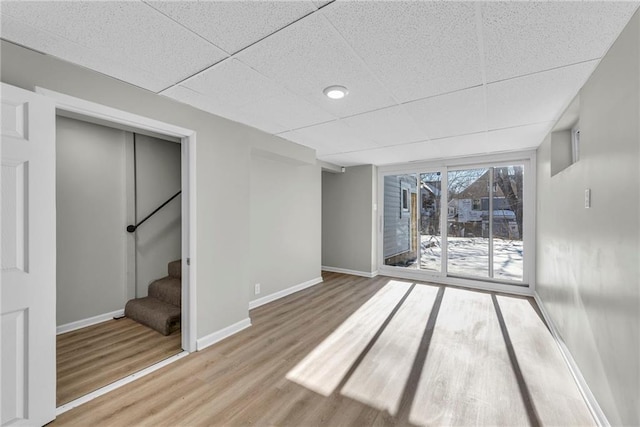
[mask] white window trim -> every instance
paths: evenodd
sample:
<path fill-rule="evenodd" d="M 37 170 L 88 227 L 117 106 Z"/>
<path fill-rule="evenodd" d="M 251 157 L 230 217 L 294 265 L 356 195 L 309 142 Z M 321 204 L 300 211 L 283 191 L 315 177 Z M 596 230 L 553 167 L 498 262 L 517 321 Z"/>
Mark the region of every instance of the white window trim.
<path fill-rule="evenodd" d="M 478 156 L 446 159 L 381 166 L 378 167 L 378 187 L 377 204 L 382 208 L 377 211 L 379 221 L 377 245 L 378 274 L 413 280 L 429 281 L 442 284 L 468 287 L 478 289 L 503 292 L 522 295 L 533 295 L 535 290 L 535 258 L 536 244 L 535 240 L 536 172 L 536 151 L 525 151 L 523 152 L 505 153 L 488 156 Z M 389 175 L 406 174 L 419 174 L 425 172 L 441 172 L 443 189 L 447 187 L 447 170 L 452 169 L 468 169 L 491 166 L 495 167 L 511 165 L 515 162 L 521 162 L 525 165 L 523 206 L 524 210 L 524 261 L 523 284 L 494 279 L 488 280 L 447 276 L 445 267 L 440 273 L 426 270 L 415 270 L 384 265 L 383 251 L 384 205 L 384 177 Z M 447 257 L 446 239 L 442 238 L 442 262 L 446 267 Z M 446 197 L 441 197 L 441 212 L 448 212 Z M 441 229 L 446 230 L 446 216 L 441 214 Z"/>

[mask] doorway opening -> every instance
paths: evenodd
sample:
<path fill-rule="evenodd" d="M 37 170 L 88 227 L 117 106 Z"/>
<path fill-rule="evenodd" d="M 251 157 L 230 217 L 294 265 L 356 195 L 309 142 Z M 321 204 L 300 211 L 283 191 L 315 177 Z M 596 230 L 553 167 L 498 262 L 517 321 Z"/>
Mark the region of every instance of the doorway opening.
<path fill-rule="evenodd" d="M 59 116 L 56 120 L 57 278 L 56 282 L 57 344 L 57 384 L 56 403 L 60 406 L 181 352 L 180 316 L 181 312 L 181 212 L 179 199 L 181 184 L 181 152 L 179 142 L 156 138 Z"/>
<path fill-rule="evenodd" d="M 118 215 L 118 220 L 124 219 L 114 240 L 120 242 L 125 250 L 120 253 L 119 265 L 123 267 L 124 285 L 120 294 L 121 301 L 168 296 L 163 290 L 160 295 L 149 295 L 149 284 L 165 279 L 182 281 L 169 297 L 178 307 L 177 321 L 170 325 L 166 336 L 149 328 L 149 321 L 143 325 L 128 318 L 122 318 L 124 304 L 117 310 L 66 323 L 67 329 L 59 330 L 58 343 L 65 342 L 59 350 L 66 351 L 83 341 L 89 344 L 84 350 L 70 350 L 74 357 L 63 357 L 58 351 L 58 376 L 60 384 L 61 363 L 68 363 L 74 358 L 80 360 L 81 367 L 70 368 L 67 364 L 67 371 L 83 371 L 76 376 L 83 385 L 74 386 L 70 392 L 57 396 L 58 414 L 142 376 L 195 350 L 195 301 L 194 297 L 195 225 L 195 198 L 193 193 L 195 180 L 195 133 L 189 130 L 36 87 L 36 91 L 55 101 L 58 122 L 75 123 L 124 135 L 120 186 L 125 189 L 124 214 Z M 166 165 L 161 175 L 140 174 L 142 168 L 149 168 L 150 160 L 141 156 L 144 152 L 157 154 L 163 151 L 167 158 L 173 157 L 168 175 Z M 84 211 L 95 209 L 95 200 L 111 192 L 107 188 L 86 193 Z M 92 169 L 106 170 L 116 167 L 103 151 Z M 77 151 L 71 150 L 76 157 L 73 167 L 88 168 L 90 162 L 82 162 Z M 106 245 L 108 241 L 94 238 L 94 242 L 83 249 L 89 252 L 97 246 Z M 102 220 L 93 222 L 94 227 L 104 227 L 110 215 L 102 214 Z M 132 142 L 135 137 L 136 151 L 127 156 L 127 141 Z M 145 179 L 147 188 L 155 189 L 155 194 L 142 193 Z M 106 349 L 108 357 L 94 353 L 100 347 Z M 121 183 L 133 178 L 137 185 L 127 186 Z M 116 363 L 108 366 L 101 363 L 110 357 Z M 102 177 L 101 183 L 109 187 L 108 178 Z M 167 181 L 171 181 L 178 187 L 169 189 Z M 82 361 L 81 351 L 88 351 L 86 358 Z M 163 273 L 159 273 L 158 263 L 163 263 Z M 150 212 L 156 213 L 141 225 Z M 59 313 L 59 327 L 61 318 L 70 313 Z M 164 192 L 169 191 L 171 197 L 165 197 Z M 174 238 L 161 240 L 172 234 Z M 162 257 L 156 257 L 158 252 L 164 253 Z M 132 226 L 136 231 L 128 233 Z"/>

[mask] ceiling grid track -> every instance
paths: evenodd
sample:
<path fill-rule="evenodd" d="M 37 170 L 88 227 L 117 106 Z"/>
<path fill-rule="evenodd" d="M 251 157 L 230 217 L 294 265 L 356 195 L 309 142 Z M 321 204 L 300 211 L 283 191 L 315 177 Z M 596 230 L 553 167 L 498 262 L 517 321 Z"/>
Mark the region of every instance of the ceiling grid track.
<path fill-rule="evenodd" d="M 264 40 L 285 29 L 320 11 L 323 8 L 333 3 L 336 0 L 333 0 L 328 3 L 318 7 L 314 10 L 300 17 L 289 23 L 266 35 L 244 47 L 232 53 L 226 52 L 229 56 L 215 63 L 210 65 L 191 75 L 161 90 L 156 93 L 160 94 L 174 87 L 179 86 L 198 76 L 199 75 L 217 65 L 223 62 L 231 59 L 235 59 L 236 55 L 248 49 Z M 239 60 L 241 62 L 245 65 L 253 69 L 254 68 Z M 224 49 L 218 47 L 220 49 L 224 51 Z M 213 45 L 217 47 L 216 45 L 212 43 Z"/>
<path fill-rule="evenodd" d="M 484 106 L 484 116 L 485 130 L 488 131 L 489 127 L 488 99 L 487 86 L 486 60 L 485 55 L 484 39 L 482 11 L 482 3 L 475 3 L 476 28 L 480 62 L 480 66 L 482 79 Z"/>

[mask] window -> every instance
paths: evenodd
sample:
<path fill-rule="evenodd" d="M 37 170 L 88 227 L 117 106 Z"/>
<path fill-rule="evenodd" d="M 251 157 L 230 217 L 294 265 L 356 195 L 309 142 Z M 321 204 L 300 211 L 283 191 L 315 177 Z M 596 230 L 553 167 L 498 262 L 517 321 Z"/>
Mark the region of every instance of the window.
<path fill-rule="evenodd" d="M 472 280 L 494 282 L 495 286 L 528 284 L 532 250 L 530 241 L 526 236 L 529 231 L 530 214 L 524 211 L 532 206 L 526 199 L 531 183 L 529 171 L 530 160 L 506 155 L 497 159 L 487 157 L 476 163 L 471 160 L 458 165 L 458 161 L 449 165 L 426 163 L 388 166 L 379 168 L 380 184 L 379 199 L 383 207 L 379 249 L 382 274 L 398 275 L 409 274 L 429 280 L 439 277 L 470 285 Z M 567 128 L 565 136 L 570 141 L 571 128 Z"/>
<path fill-rule="evenodd" d="M 402 200 L 402 210 L 407 213 L 410 209 L 409 194 L 409 189 L 407 188 L 402 188 L 402 196 L 401 194 Z"/>

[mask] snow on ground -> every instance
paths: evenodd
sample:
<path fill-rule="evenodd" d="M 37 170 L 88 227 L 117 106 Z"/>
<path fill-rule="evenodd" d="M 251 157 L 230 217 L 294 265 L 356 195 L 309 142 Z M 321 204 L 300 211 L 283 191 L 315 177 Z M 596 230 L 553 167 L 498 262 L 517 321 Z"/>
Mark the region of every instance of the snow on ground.
<path fill-rule="evenodd" d="M 489 239 L 481 237 L 448 237 L 448 272 L 455 275 L 488 277 L 488 261 Z M 516 240 L 506 240 L 494 238 L 494 278 L 498 279 L 522 281 L 523 276 L 523 248 L 522 241 Z M 429 269 L 440 271 L 441 249 L 441 237 L 437 236 L 424 235 L 420 237 L 422 242 L 421 263 L 421 269 Z"/>

